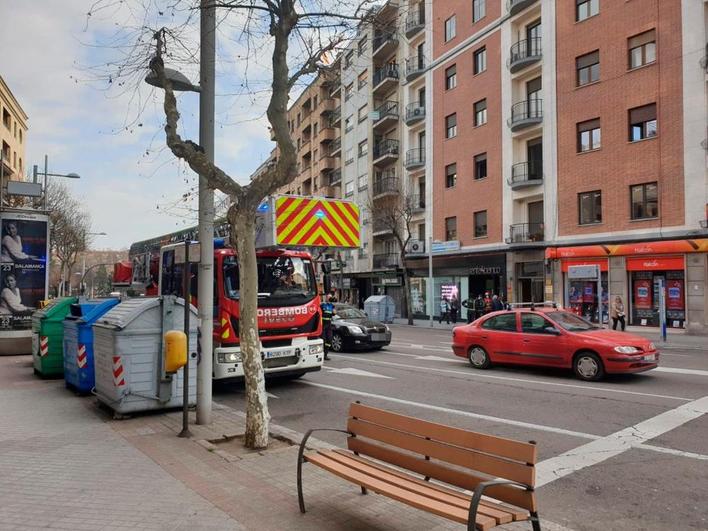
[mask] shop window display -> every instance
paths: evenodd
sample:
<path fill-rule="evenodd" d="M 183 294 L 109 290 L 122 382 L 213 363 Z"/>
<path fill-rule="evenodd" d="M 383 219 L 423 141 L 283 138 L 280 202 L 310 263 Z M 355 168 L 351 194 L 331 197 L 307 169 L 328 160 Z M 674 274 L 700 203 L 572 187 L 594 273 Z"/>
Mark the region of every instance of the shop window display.
<path fill-rule="evenodd" d="M 594 323 L 600 323 L 598 308 L 597 282 L 590 280 L 570 280 L 568 283 L 568 301 L 570 311 Z M 602 272 L 602 323 L 606 325 L 609 321 L 608 292 L 607 272 Z"/>
<path fill-rule="evenodd" d="M 659 289 L 660 279 L 664 280 L 666 299 L 666 306 L 667 326 L 674 328 L 683 328 L 685 320 L 685 287 L 683 271 L 633 271 L 631 275 L 632 290 L 631 295 L 631 324 L 643 326 L 659 326 Z"/>

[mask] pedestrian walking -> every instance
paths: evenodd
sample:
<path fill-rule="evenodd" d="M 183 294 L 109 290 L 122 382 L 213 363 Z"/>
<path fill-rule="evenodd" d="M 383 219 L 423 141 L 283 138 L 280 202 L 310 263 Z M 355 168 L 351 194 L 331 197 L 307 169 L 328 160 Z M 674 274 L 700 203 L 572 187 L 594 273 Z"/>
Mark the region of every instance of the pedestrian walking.
<path fill-rule="evenodd" d="M 625 309 L 621 298 L 618 294 L 614 300 L 611 306 L 610 315 L 612 319 L 612 329 L 616 331 L 618 322 L 620 323 L 622 331 L 625 331 Z"/>
<path fill-rule="evenodd" d="M 329 360 L 328 352 L 331 346 L 332 334 L 331 323 L 334 311 L 334 306 L 332 302 L 325 300 L 323 296 L 323 302 L 321 303 L 322 321 L 322 337 L 324 345 L 324 359 Z"/>
<path fill-rule="evenodd" d="M 492 298 L 492 311 L 500 311 L 504 309 L 503 303 L 502 302 L 500 298 L 495 293 Z"/>
<path fill-rule="evenodd" d="M 442 297 L 440 304 L 440 310 L 439 323 L 442 324 L 442 320 L 445 319 L 448 325 L 450 321 L 449 304 L 446 298 Z"/>
<path fill-rule="evenodd" d="M 475 320 L 479 318 L 484 315 L 485 302 L 481 294 L 478 294 L 474 302 L 474 318 Z"/>

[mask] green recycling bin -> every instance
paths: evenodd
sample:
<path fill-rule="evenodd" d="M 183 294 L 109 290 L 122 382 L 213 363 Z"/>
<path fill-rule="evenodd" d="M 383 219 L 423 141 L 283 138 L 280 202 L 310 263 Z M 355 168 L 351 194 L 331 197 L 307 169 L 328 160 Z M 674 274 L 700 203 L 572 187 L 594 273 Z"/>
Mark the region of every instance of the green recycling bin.
<path fill-rule="evenodd" d="M 64 297 L 53 300 L 50 304 L 34 313 L 32 319 L 32 350 L 34 369 L 34 373 L 44 377 L 63 376 L 63 338 L 64 332 L 63 321 L 70 312 L 71 305 L 78 302 L 78 297 Z"/>

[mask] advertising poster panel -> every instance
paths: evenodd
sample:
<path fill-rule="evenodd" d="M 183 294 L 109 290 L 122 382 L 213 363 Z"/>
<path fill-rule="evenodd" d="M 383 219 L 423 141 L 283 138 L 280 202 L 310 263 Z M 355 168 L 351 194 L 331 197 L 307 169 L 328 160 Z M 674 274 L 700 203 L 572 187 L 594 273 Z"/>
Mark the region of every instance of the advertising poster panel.
<path fill-rule="evenodd" d="M 1 244 L 0 259 L 0 330 L 17 330 L 31 328 L 31 316 L 33 312 L 47 296 L 48 269 L 47 265 L 49 234 L 48 216 L 42 214 L 15 212 L 5 212 L 0 215 Z"/>

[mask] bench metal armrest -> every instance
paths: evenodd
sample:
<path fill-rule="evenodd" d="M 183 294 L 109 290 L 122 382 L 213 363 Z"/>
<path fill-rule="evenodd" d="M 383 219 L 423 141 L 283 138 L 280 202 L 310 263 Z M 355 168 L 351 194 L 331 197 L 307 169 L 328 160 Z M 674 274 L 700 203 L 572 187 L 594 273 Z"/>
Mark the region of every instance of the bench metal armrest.
<path fill-rule="evenodd" d="M 485 490 L 489 487 L 497 485 L 513 485 L 529 491 L 529 486 L 510 480 L 489 480 L 491 481 L 482 482 L 477 485 L 474 491 L 469 510 L 468 521 L 468 530 L 474 530 L 475 526 L 476 516 L 479 504 Z"/>

